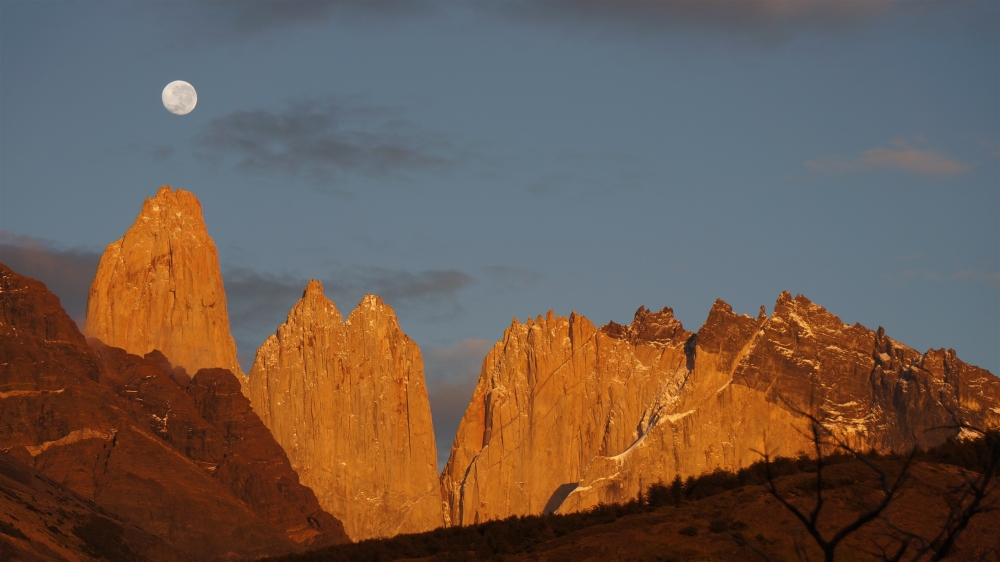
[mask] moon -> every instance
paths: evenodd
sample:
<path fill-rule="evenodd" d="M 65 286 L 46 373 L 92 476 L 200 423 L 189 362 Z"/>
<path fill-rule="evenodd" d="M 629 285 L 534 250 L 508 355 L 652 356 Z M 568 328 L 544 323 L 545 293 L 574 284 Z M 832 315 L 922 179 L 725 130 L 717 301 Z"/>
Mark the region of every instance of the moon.
<path fill-rule="evenodd" d="M 197 92 L 191 84 L 185 81 L 177 80 L 168 84 L 164 89 L 162 93 L 162 101 L 165 108 L 170 112 L 176 115 L 185 115 L 191 112 L 195 107 L 197 103 Z"/>

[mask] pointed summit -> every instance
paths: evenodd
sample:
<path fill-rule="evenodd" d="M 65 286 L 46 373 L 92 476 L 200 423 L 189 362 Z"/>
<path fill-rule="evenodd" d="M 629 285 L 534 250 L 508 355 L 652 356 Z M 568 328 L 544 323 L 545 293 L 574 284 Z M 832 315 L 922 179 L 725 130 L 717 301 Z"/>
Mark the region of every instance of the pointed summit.
<path fill-rule="evenodd" d="M 401 331 L 393 310 L 375 295 L 366 295 L 344 322 L 334 304 L 323 295 L 321 283 L 312 279 L 284 322 L 259 348 L 246 388 L 253 408 L 284 449 L 303 483 L 313 489 L 323 508 L 341 520 L 353 541 L 427 531 L 444 524 L 438 480 L 435 442 L 419 347 Z"/>
<path fill-rule="evenodd" d="M 303 298 L 310 296 L 314 296 L 325 297 L 322 282 L 314 279 L 310 279 L 303 293 Z"/>
<path fill-rule="evenodd" d="M 241 375 L 234 341 L 230 332 L 226 301 L 216 248 L 207 231 L 198 199 L 190 192 L 163 185 L 153 198 L 147 198 L 135 221 L 122 238 L 108 245 L 102 257 L 89 294 L 84 334 L 134 354 L 143 355 L 155 349 L 161 351 L 172 364 L 184 367 L 191 375 L 203 368 L 220 367 Z"/>

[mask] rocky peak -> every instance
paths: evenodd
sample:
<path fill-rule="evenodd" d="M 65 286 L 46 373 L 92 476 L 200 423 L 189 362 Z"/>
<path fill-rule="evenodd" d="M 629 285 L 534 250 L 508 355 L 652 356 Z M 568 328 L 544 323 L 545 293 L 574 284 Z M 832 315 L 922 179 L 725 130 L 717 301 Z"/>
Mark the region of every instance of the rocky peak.
<path fill-rule="evenodd" d="M 325 297 L 322 282 L 314 279 L 310 279 L 303 293 L 303 298 L 311 296 L 314 297 Z"/>
<path fill-rule="evenodd" d="M 626 327 L 612 321 L 602 327 L 601 331 L 612 338 L 629 341 L 634 345 L 642 344 L 653 345 L 674 345 L 683 344 L 692 334 L 684 330 L 681 322 L 674 317 L 672 308 L 666 307 L 657 312 L 653 312 L 641 306 L 636 312 L 632 323 Z"/>
<path fill-rule="evenodd" d="M 351 313 L 348 317 L 347 323 L 354 319 L 364 318 L 372 320 L 376 318 L 383 319 L 391 323 L 399 324 L 393 309 L 385 303 L 378 295 L 366 294 L 355 309 Z"/>
<path fill-rule="evenodd" d="M 880 326 L 874 334 L 874 341 L 872 358 L 876 364 L 878 368 L 886 371 L 891 370 L 898 371 L 918 361 L 920 357 L 920 353 L 913 349 L 900 343 L 886 335 L 884 329 Z"/>
<path fill-rule="evenodd" d="M 144 201 L 142 209 L 136 222 L 149 224 L 151 229 L 182 229 L 188 236 L 197 237 L 208 233 L 202 217 L 202 209 L 199 201 L 192 193 L 182 189 L 174 189 L 170 186 L 162 186 L 152 198 L 147 197 Z"/>
<path fill-rule="evenodd" d="M 141 356 L 157 348 L 173 363 L 193 373 L 202 368 L 226 368 L 241 377 L 234 341 L 230 333 L 226 301 L 216 247 L 207 232 L 197 198 L 189 192 L 164 186 L 151 198 L 147 198 L 135 221 L 122 238 L 108 245 L 102 257 L 89 294 L 85 333 L 107 344 Z"/>
<path fill-rule="evenodd" d="M 696 345 L 698 349 L 717 358 L 716 371 L 727 373 L 731 372 L 738 357 L 758 332 L 767 319 L 761 306 L 761 315 L 754 319 L 747 315 L 734 314 L 731 305 L 718 298 L 713 305 L 704 324 L 698 331 L 695 337 Z"/>
<path fill-rule="evenodd" d="M 253 407 L 287 454 L 303 483 L 314 489 L 322 507 L 343 521 L 348 535 L 355 540 L 426 531 L 444 524 L 437 475 L 436 449 L 419 348 L 400 328 L 392 308 L 375 295 L 366 295 L 344 321 L 333 303 L 324 296 L 319 281 L 309 281 L 301 300 L 294 305 L 285 323 L 259 349 L 246 386 Z"/>

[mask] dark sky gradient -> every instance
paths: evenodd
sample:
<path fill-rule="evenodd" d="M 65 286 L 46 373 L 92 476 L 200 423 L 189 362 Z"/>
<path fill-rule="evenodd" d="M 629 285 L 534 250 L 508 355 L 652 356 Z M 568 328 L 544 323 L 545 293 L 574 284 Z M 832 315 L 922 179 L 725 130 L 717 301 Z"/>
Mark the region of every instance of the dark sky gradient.
<path fill-rule="evenodd" d="M 50 284 L 77 319 L 83 314 L 89 278 L 102 248 L 125 233 L 146 198 L 164 183 L 190 190 L 201 199 L 210 232 L 220 250 L 234 332 L 244 366 L 287 313 L 309 278 L 319 278 L 345 316 L 367 291 L 382 295 L 423 350 L 441 451 L 447 451 L 485 352 L 514 317 L 578 311 L 597 323 L 630 321 L 635 308 L 671 306 L 688 329 L 698 329 L 716 297 L 753 316 L 783 290 L 806 295 L 850 323 L 885 327 L 889 335 L 917 349 L 953 347 L 962 359 L 1000 373 L 1000 6 L 997 2 L 780 2 L 769 0 L 678 2 L 134 2 L 4 2 L 0 14 L 0 260 Z M 181 118 L 161 106 L 160 90 L 180 78 L 199 90 L 198 108 Z"/>

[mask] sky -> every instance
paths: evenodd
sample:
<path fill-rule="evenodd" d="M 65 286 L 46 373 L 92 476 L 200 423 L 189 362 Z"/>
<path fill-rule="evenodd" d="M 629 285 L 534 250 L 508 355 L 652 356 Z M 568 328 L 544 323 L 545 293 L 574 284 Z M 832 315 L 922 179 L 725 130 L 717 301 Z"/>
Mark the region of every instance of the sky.
<path fill-rule="evenodd" d="M 747 0 L 653 1 L 246 2 L 0 1 L 0 261 L 47 284 L 81 324 L 99 254 L 130 227 L 145 200 L 164 184 L 188 190 L 200 198 L 209 231 L 219 250 L 233 332 L 246 371 L 258 346 L 282 322 L 310 278 L 318 278 L 345 317 L 367 292 L 378 294 L 396 310 L 401 326 L 422 348 L 440 459 L 443 464 L 487 352 L 514 318 L 578 311 L 596 323 L 629 323 L 636 308 L 671 308 L 689 331 L 700 327 L 717 297 L 754 316 L 763 303 L 769 313 L 781 290 L 804 295 L 850 324 L 884 328 L 891 337 L 919 350 L 952 347 L 965 362 L 1000 372 L 1000 2 Z M 198 91 L 198 106 L 185 117 L 164 110 L 159 93 L 173 80 L 188 80 Z"/>

